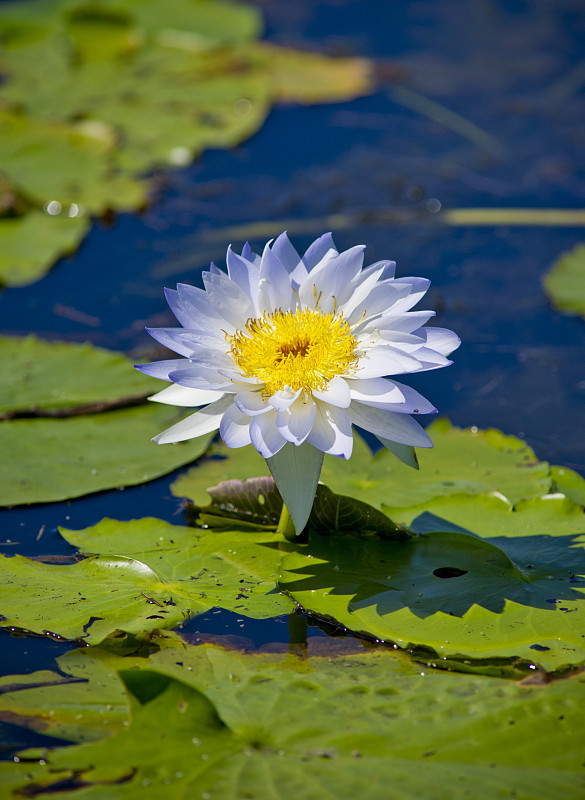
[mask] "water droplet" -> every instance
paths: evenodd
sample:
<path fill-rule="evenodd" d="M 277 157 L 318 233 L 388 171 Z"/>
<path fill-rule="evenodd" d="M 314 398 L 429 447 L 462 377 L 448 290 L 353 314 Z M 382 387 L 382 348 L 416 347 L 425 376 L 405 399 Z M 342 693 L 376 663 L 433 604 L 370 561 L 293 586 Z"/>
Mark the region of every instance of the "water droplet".
<path fill-rule="evenodd" d="M 52 216 L 56 216 L 60 214 L 62 210 L 62 205 L 58 200 L 54 200 L 46 203 L 44 209 L 46 213 Z"/>

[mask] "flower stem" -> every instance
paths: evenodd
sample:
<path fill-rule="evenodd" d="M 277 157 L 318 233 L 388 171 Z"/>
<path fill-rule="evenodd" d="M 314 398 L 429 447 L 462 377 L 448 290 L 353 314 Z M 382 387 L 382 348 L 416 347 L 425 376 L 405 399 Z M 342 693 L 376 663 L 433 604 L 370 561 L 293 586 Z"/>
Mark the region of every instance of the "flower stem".
<path fill-rule="evenodd" d="M 285 504 L 283 503 L 281 514 L 277 528 L 277 532 L 283 535 L 286 540 L 294 542 L 297 537 L 297 533 L 287 508 Z"/>

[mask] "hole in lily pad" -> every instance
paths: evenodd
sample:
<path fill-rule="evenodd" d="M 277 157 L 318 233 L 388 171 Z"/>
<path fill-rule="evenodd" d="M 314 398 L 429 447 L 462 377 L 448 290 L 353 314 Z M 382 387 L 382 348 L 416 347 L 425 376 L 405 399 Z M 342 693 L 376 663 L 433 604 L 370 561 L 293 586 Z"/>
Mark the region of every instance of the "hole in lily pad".
<path fill-rule="evenodd" d="M 447 579 L 457 577 L 459 577 L 468 573 L 469 571 L 455 567 L 442 567 L 434 570 L 433 573 L 436 577 L 443 579 Z"/>

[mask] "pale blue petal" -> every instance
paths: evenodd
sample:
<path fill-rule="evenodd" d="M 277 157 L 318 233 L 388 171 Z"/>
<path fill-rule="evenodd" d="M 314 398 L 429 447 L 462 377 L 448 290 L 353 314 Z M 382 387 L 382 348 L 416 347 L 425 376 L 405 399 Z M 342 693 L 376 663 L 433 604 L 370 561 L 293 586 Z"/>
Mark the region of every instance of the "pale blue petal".
<path fill-rule="evenodd" d="M 240 391 L 235 396 L 234 401 L 239 410 L 248 416 L 255 416 L 271 410 L 271 406 L 268 404 L 268 400 L 263 397 L 261 391 Z"/>
<path fill-rule="evenodd" d="M 307 439 L 310 444 L 326 453 L 348 459 L 351 454 L 353 446 L 353 435 L 349 418 L 346 410 L 342 410 L 324 403 L 316 402 L 317 410 L 315 420 L 311 431 Z"/>
<path fill-rule="evenodd" d="M 425 329 L 427 346 L 445 356 L 448 355 L 460 346 L 461 342 L 458 336 L 450 330 L 441 328 L 432 327 Z"/>
<path fill-rule="evenodd" d="M 239 448 L 251 444 L 251 440 L 249 428 L 250 418 L 244 414 L 234 405 L 231 405 L 223 415 L 219 427 L 219 432 L 222 439 L 227 446 L 231 448 Z"/>
<path fill-rule="evenodd" d="M 289 407 L 278 412 L 276 418 L 276 424 L 279 431 L 284 438 L 296 445 L 302 444 L 307 438 L 312 428 L 316 414 L 316 405 L 311 397 L 306 395 L 299 398 Z"/>
<path fill-rule="evenodd" d="M 163 380 L 174 380 L 169 376 L 173 372 L 188 367 L 189 363 L 188 359 L 175 359 L 171 360 L 166 360 L 144 364 L 135 365 L 135 368 L 141 372 L 152 377 Z"/>
<path fill-rule="evenodd" d="M 235 282 L 230 280 L 228 276 L 223 273 L 215 274 L 203 273 L 203 280 L 211 302 L 215 311 L 236 329 L 244 329 L 247 320 L 255 316 L 255 311 L 250 297 Z"/>
<path fill-rule="evenodd" d="M 250 418 L 250 431 L 251 441 L 256 450 L 265 458 L 272 457 L 282 449 L 286 442 L 277 429 L 276 424 L 276 411 L 269 411 L 267 413 L 255 416 Z"/>
<path fill-rule="evenodd" d="M 420 447 L 433 447 L 432 441 L 421 426 L 411 417 L 406 414 L 402 414 L 375 408 L 354 401 L 346 412 L 352 423 L 377 436 L 403 444 Z"/>

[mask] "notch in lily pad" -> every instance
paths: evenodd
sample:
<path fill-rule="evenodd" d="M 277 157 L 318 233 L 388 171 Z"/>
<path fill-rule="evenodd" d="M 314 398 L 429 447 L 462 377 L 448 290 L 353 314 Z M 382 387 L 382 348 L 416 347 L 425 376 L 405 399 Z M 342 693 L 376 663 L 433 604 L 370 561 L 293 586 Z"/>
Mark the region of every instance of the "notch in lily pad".
<path fill-rule="evenodd" d="M 251 477 L 246 480 L 231 479 L 206 489 L 212 501 L 204 507 L 189 504 L 187 508 L 187 517 L 189 524 L 196 524 L 218 529 L 244 529 L 256 530 L 263 527 L 274 529 L 278 526 L 283 506 L 283 501 L 272 477 Z M 386 514 L 364 502 L 351 497 L 337 494 L 323 484 L 319 484 L 309 519 L 302 535 L 305 540 L 310 530 L 324 536 L 336 534 L 349 534 L 361 538 L 405 540 L 416 535 L 407 528 L 392 521 Z"/>

